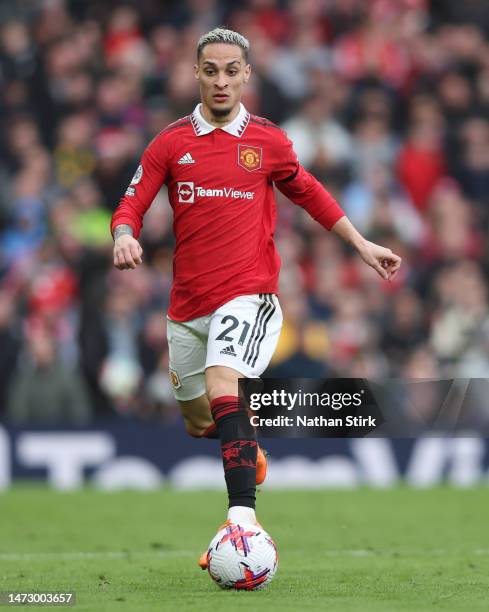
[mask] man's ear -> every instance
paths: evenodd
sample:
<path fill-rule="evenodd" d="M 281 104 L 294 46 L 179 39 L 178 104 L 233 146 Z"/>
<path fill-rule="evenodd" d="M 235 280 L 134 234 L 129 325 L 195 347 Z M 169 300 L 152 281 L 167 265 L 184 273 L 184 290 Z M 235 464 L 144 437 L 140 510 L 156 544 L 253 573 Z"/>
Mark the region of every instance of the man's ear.
<path fill-rule="evenodd" d="M 199 80 L 199 68 L 197 64 L 195 64 L 194 67 L 194 77 L 197 79 L 195 80 Z"/>
<path fill-rule="evenodd" d="M 247 83 L 248 83 L 249 80 L 251 75 L 251 65 L 249 64 L 248 63 L 245 67 L 245 71 L 244 82 Z"/>

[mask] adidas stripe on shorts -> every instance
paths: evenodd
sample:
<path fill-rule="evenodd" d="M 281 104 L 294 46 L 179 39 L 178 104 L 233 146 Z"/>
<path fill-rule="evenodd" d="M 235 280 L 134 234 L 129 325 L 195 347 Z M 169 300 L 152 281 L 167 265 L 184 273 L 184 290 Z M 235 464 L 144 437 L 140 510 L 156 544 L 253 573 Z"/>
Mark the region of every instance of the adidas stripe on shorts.
<path fill-rule="evenodd" d="M 204 372 L 207 367 L 218 365 L 230 367 L 239 372 L 245 377 L 259 377 L 266 369 L 276 348 L 282 324 L 282 313 L 276 294 L 256 294 L 237 297 L 220 307 L 211 314 L 185 322 L 175 322 L 167 317 L 167 333 L 169 348 L 170 376 L 176 400 L 190 400 L 205 394 L 205 381 Z"/>

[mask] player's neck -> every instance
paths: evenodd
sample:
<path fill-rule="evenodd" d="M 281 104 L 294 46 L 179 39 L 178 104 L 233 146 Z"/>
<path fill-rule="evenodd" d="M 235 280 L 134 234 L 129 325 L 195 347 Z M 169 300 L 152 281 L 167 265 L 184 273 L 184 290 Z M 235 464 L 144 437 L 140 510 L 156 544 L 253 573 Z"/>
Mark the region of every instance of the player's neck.
<path fill-rule="evenodd" d="M 223 116 L 215 116 L 212 112 L 210 108 L 202 101 L 200 109 L 202 115 L 207 122 L 215 127 L 223 127 L 227 125 L 233 121 L 239 113 L 240 109 L 240 102 L 232 109 L 230 111 L 227 115 Z"/>

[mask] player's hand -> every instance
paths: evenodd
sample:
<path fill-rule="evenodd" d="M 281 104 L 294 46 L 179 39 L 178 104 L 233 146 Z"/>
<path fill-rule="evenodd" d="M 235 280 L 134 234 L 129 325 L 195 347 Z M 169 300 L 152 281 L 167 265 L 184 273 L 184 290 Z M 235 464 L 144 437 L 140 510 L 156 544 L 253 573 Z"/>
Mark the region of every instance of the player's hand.
<path fill-rule="evenodd" d="M 393 279 L 399 270 L 402 261 L 400 257 L 387 248 L 381 246 L 369 241 L 365 241 L 364 245 L 359 249 L 359 253 L 363 260 L 370 266 L 375 269 L 382 278 L 389 281 Z"/>
<path fill-rule="evenodd" d="M 114 266 L 120 270 L 135 269 L 138 265 L 142 263 L 142 256 L 143 250 L 138 241 L 132 236 L 128 234 L 125 234 L 118 237 L 114 242 L 114 248 L 113 252 L 114 260 Z"/>

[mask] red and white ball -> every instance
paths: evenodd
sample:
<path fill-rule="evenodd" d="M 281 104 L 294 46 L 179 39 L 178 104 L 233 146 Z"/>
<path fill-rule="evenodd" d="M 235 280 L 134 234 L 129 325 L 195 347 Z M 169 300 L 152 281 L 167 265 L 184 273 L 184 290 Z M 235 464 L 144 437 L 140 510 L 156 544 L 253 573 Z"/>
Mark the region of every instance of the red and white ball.
<path fill-rule="evenodd" d="M 221 529 L 210 543 L 207 554 L 208 570 L 211 577 L 221 588 L 243 590 L 255 590 L 262 589 L 270 583 L 277 570 L 278 564 L 277 549 L 271 537 L 260 526 L 248 524 L 230 524 Z"/>

